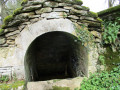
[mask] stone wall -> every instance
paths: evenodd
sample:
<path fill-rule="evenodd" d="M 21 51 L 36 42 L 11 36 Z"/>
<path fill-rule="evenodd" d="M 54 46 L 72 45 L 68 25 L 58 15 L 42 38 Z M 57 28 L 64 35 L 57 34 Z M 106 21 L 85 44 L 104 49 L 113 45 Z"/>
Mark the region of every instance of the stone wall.
<path fill-rule="evenodd" d="M 37 37 L 45 33 L 55 31 L 62 31 L 70 33 L 74 35 L 77 35 L 75 31 L 76 27 L 75 25 L 76 25 L 80 26 L 84 24 L 93 35 L 95 40 L 94 41 L 98 47 L 101 42 L 101 31 L 102 33 L 101 27 L 101 23 L 99 20 L 97 15 L 92 12 L 89 11 L 89 8 L 82 6 L 82 2 L 80 1 L 74 0 L 52 0 L 54 1 L 48 0 L 29 0 L 27 1 L 29 2 L 21 4 L 24 6 L 22 8 L 17 10 L 11 18 L 11 19 L 6 22 L 3 28 L 4 28 L 4 30 L 1 34 L 0 32 L 0 67 L 2 68 L 8 66 L 9 66 L 16 69 L 12 69 L 11 72 L 15 72 L 18 76 L 20 72 L 21 74 L 21 80 L 24 76 L 24 57 L 27 49 L 33 40 Z M 89 72 L 93 72 L 96 71 L 96 67 L 98 58 L 97 47 L 92 49 L 91 50 L 89 56 Z M 16 70 L 19 69 L 20 71 Z"/>

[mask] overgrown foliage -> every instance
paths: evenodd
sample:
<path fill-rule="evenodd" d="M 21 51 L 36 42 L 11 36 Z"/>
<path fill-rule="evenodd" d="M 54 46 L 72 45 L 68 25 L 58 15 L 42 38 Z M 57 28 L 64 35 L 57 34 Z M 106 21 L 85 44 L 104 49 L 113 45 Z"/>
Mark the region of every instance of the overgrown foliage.
<path fill-rule="evenodd" d="M 118 67 L 113 69 L 111 72 L 103 71 L 101 73 L 97 73 L 91 74 L 89 78 L 87 80 L 87 78 L 83 80 L 81 84 L 81 88 L 79 89 L 75 89 L 78 90 L 120 90 L 120 66 Z"/>
<path fill-rule="evenodd" d="M 108 22 L 104 22 L 104 27 L 105 29 L 103 35 L 103 43 L 106 44 L 114 44 L 117 38 L 117 35 L 120 28 L 120 26 L 117 22 L 107 21 Z"/>
<path fill-rule="evenodd" d="M 78 39 L 83 43 L 81 44 L 87 47 L 89 47 L 89 44 L 90 46 L 93 42 L 94 38 L 92 34 L 88 31 L 87 27 L 83 24 L 80 24 L 82 25 L 78 28 L 76 28 L 76 32 Z"/>
<path fill-rule="evenodd" d="M 19 85 L 20 86 L 23 86 L 25 83 L 25 81 L 14 81 L 16 82 L 8 83 L 0 83 L 0 90 L 18 90 Z M 25 89 L 20 89 L 23 90 Z"/>
<path fill-rule="evenodd" d="M 9 77 L 5 75 L 6 76 L 1 76 L 0 79 L 1 84 L 3 82 L 8 82 L 9 81 Z"/>

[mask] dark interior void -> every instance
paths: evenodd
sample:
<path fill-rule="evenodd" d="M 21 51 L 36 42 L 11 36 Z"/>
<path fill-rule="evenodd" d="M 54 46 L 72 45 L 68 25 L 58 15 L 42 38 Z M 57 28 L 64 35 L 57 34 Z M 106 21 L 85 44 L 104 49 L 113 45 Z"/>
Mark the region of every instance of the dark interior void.
<path fill-rule="evenodd" d="M 25 68 L 26 80 L 29 81 L 41 81 L 53 79 L 58 79 L 71 78 L 73 77 L 87 75 L 87 59 L 88 61 L 87 55 L 87 51 L 86 49 L 76 37 L 71 34 L 65 32 L 61 32 L 55 31 L 56 32 L 52 32 L 46 33 L 36 38 L 31 44 L 28 48 L 28 49 L 25 56 Z"/>

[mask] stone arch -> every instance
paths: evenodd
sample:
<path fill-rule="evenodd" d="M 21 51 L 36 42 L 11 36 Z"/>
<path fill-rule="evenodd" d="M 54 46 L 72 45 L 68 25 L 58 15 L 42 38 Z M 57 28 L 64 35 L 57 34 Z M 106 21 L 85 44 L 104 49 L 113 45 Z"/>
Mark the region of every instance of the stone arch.
<path fill-rule="evenodd" d="M 17 56 L 22 55 L 18 58 L 21 60 L 22 64 L 24 63 L 24 59 L 25 53 L 27 49 L 33 40 L 39 36 L 45 33 L 55 31 L 62 31 L 70 33 L 75 35 L 75 29 L 73 24 L 70 20 L 66 19 L 60 19 L 48 20 L 44 19 L 42 20 L 37 22 L 33 24 L 28 25 L 27 28 L 24 29 L 19 35 L 16 39 L 15 42 L 17 46 L 17 51 L 18 53 L 16 54 L 20 54 Z"/>
<path fill-rule="evenodd" d="M 26 80 L 29 81 L 39 81 L 53 79 L 70 78 L 74 77 L 87 75 L 88 65 L 88 57 L 87 50 L 78 39 L 77 37 L 69 33 L 61 31 L 52 31 L 54 32 L 49 32 L 41 35 L 39 36 L 31 43 L 26 52 L 24 66 L 25 64 Z"/>

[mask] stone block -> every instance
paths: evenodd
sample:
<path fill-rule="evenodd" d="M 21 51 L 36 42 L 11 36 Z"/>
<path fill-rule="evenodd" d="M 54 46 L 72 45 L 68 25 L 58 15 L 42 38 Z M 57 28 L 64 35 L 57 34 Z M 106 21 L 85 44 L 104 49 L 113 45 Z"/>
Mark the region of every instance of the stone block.
<path fill-rule="evenodd" d="M 87 15 L 89 13 L 87 11 L 83 10 L 71 9 L 70 12 L 72 14 L 78 15 L 77 14 L 83 15 Z"/>
<path fill-rule="evenodd" d="M 65 12 L 69 13 L 69 10 L 68 10 L 61 8 L 54 8 L 53 11 L 56 12 Z"/>
<path fill-rule="evenodd" d="M 58 3 L 57 2 L 49 1 L 44 3 L 44 7 L 58 7 Z"/>
<path fill-rule="evenodd" d="M 71 19 L 76 19 L 76 20 L 80 18 L 74 15 L 70 15 L 70 16 L 67 17 Z"/>
<path fill-rule="evenodd" d="M 2 45 L 6 43 L 6 39 L 4 37 L 0 37 L 0 45 Z"/>
<path fill-rule="evenodd" d="M 19 32 L 21 31 L 17 30 L 13 32 L 11 32 L 5 35 L 7 37 L 15 35 L 21 33 Z"/>
<path fill-rule="evenodd" d="M 43 8 L 39 10 L 34 11 L 37 12 L 35 13 L 39 15 L 40 14 L 44 13 L 48 13 L 52 11 L 52 8 L 48 7 L 47 8 Z"/>
<path fill-rule="evenodd" d="M 63 90 L 62 87 L 67 87 L 69 88 L 64 90 L 73 90 L 78 87 L 80 87 L 80 85 L 83 79 L 83 77 L 75 77 L 77 78 L 74 78 L 70 79 L 72 78 L 68 79 L 58 79 L 45 81 L 33 82 L 28 82 L 27 85 L 27 89 L 30 90 L 54 90 L 54 86 L 55 87 L 61 88 L 60 87 L 62 88 L 59 90 Z"/>
<path fill-rule="evenodd" d="M 59 18 L 63 18 L 67 17 L 67 14 L 64 12 L 53 12 L 49 13 L 44 13 L 40 16 L 46 18 L 51 19 L 56 18 L 54 19 Z"/>
<path fill-rule="evenodd" d="M 28 12 L 36 10 L 41 8 L 42 7 L 41 3 L 40 5 L 29 6 L 24 8 L 23 11 L 24 12 Z"/>

